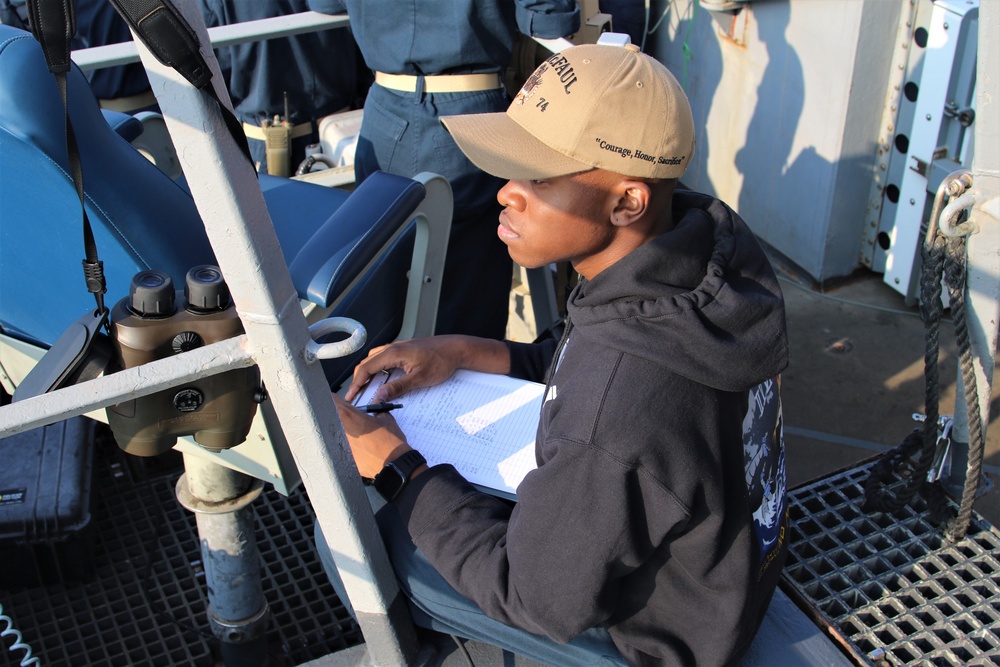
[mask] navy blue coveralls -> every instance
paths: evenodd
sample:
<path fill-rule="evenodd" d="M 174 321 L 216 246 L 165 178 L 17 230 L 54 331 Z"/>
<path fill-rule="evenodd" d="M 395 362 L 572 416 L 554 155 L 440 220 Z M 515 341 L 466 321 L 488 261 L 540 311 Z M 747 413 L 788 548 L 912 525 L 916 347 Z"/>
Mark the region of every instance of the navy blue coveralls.
<path fill-rule="evenodd" d="M 348 27 L 236 45 L 215 50 L 237 117 L 245 124 L 260 127 L 262 120 L 284 115 L 286 92 L 289 100 L 289 122 L 296 126 L 312 122 L 312 131 L 291 141 L 291 170 L 293 174 L 305 156 L 305 147 L 318 141 L 318 119 L 330 114 L 359 106 L 370 77 L 360 64 L 357 47 Z M 198 0 L 207 27 L 212 27 L 310 11 L 306 0 Z M 251 153 L 259 171 L 267 172 L 264 141 L 248 137 Z"/>
<path fill-rule="evenodd" d="M 133 37 L 126 23 L 108 0 L 75 0 L 75 21 L 77 30 L 70 47 L 75 50 L 132 41 Z M 103 68 L 86 72 L 86 76 L 96 97 L 101 100 L 107 100 L 133 96 L 151 90 L 143 65 L 139 63 Z M 0 22 L 30 31 L 25 0 L 0 0 Z"/>
<path fill-rule="evenodd" d="M 505 111 L 511 100 L 503 88 L 485 91 L 436 93 L 395 91 L 376 84 L 369 89 L 355 160 L 355 175 L 359 183 L 376 169 L 407 177 L 426 171 L 445 176 L 453 188 L 455 206 L 436 329 L 437 334 L 458 333 L 502 339 L 506 331 L 512 264 L 506 248 L 496 235 L 500 207 L 495 198 L 504 181 L 481 172 L 463 155 L 438 118 L 445 115 Z M 389 74 L 416 75 L 502 73 L 511 61 L 516 33 L 547 38 L 565 37 L 580 29 L 579 8 L 574 0 L 346 0 L 352 31 L 369 69 Z M 345 12 L 344 0 L 308 0 L 311 10 L 334 14 Z"/>

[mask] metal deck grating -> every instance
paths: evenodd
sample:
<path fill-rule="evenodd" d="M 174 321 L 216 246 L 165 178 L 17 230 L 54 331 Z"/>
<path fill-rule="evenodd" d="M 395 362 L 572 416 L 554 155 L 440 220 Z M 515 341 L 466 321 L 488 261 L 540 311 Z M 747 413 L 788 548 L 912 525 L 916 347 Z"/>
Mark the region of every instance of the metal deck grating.
<path fill-rule="evenodd" d="M 863 512 L 864 486 L 871 463 L 866 463 L 790 491 L 790 529 L 789 556 L 783 575 L 784 586 L 860 663 L 884 666 L 909 665 L 957 667 L 1000 665 L 1000 532 L 975 512 L 966 537 L 954 545 L 945 545 L 939 529 L 926 519 L 927 505 L 921 498 L 895 515 Z"/>
<path fill-rule="evenodd" d="M 44 666 L 120 665 L 212 667 L 218 657 L 218 642 L 210 633 L 206 619 L 207 601 L 195 517 L 176 502 L 173 489 L 181 470 L 172 468 L 141 480 L 146 464 L 135 465 L 106 437 L 98 439 L 93 504 L 95 572 L 88 581 L 0 591 L 0 604 Z M 363 642 L 359 628 L 338 599 L 324 572 L 313 542 L 313 511 L 303 490 L 286 497 L 268 487 L 254 503 L 256 538 L 261 557 L 263 590 L 272 614 L 268 632 L 269 651 L 275 666 L 297 665 Z M 24 652 L 3 650 L 14 641 L 6 637 L 0 651 L 0 665 L 14 667 L 23 658 Z"/>

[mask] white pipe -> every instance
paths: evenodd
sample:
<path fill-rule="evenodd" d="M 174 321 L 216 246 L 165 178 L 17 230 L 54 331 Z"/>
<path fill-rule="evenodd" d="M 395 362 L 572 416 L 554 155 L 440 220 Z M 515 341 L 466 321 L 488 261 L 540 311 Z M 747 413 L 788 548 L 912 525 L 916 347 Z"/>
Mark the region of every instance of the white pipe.
<path fill-rule="evenodd" d="M 330 15 L 311 11 L 301 13 L 209 28 L 208 33 L 214 49 L 244 43 L 350 26 L 347 14 Z M 141 62 L 135 42 L 125 42 L 76 50 L 71 53 L 72 59 L 84 72 L 108 67 Z"/>
<path fill-rule="evenodd" d="M 239 336 L 211 344 L 177 355 L 155 361 L 7 405 L 0 409 L 0 438 L 6 437 L 105 407 L 144 396 L 188 382 L 228 370 L 248 367 L 254 364 L 246 336 Z"/>

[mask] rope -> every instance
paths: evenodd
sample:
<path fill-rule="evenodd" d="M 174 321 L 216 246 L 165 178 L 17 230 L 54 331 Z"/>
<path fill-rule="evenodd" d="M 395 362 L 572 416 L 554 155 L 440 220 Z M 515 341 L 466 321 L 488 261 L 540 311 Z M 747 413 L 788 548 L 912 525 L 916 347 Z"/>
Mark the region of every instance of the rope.
<path fill-rule="evenodd" d="M 921 300 L 920 313 L 925 326 L 925 419 L 922 430 L 914 430 L 900 445 L 886 453 L 872 468 L 865 484 L 866 509 L 891 513 L 900 510 L 919 492 L 926 499 L 932 520 L 940 526 L 947 541 L 956 542 L 965 536 L 971 519 L 972 509 L 981 479 L 984 453 L 984 438 L 973 359 L 966 317 L 965 298 L 967 253 L 965 235 L 944 235 L 936 226 L 941 196 L 939 195 L 926 240 L 921 250 L 922 268 L 920 279 Z M 969 458 L 961 500 L 957 512 L 951 509 L 942 485 L 928 481 L 928 475 L 937 453 L 939 437 L 939 328 L 942 317 L 942 281 L 947 285 L 952 318 L 960 357 L 960 367 L 968 412 Z"/>
<path fill-rule="evenodd" d="M 912 461 L 913 454 L 921 449 L 922 441 L 921 430 L 915 429 L 899 445 L 885 453 L 871 468 L 865 486 L 866 501 L 864 507 L 865 511 L 877 511 L 885 513 L 895 513 L 907 505 L 916 493 L 923 481 Z"/>
<path fill-rule="evenodd" d="M 977 384 L 965 308 L 966 262 L 966 241 L 964 236 L 957 236 L 945 242 L 945 279 L 948 285 L 956 339 L 960 354 L 959 359 L 968 414 L 969 450 L 965 481 L 958 511 L 954 518 L 947 521 L 942 525 L 947 540 L 958 541 L 965 536 L 970 522 L 974 503 L 981 479 L 984 454 L 984 437 Z"/>
<path fill-rule="evenodd" d="M 916 429 L 898 446 L 885 454 L 872 468 L 865 486 L 866 496 L 866 509 L 894 513 L 908 505 L 923 488 L 936 452 L 939 415 L 939 325 L 941 317 L 941 297 L 942 289 L 940 277 L 944 266 L 943 237 L 937 236 L 931 244 L 923 246 L 921 253 L 922 258 L 920 314 L 925 326 L 924 376 L 925 380 L 925 419 L 922 430 Z M 940 514 L 939 501 L 945 500 L 935 492 L 927 500 L 934 514 Z M 919 454 L 918 460 L 913 461 L 914 454 Z"/>

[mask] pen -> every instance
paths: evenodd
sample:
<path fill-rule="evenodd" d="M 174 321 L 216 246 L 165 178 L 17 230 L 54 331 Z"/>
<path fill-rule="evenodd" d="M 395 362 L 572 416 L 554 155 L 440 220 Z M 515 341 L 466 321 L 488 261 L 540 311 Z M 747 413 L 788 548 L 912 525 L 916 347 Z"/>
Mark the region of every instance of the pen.
<path fill-rule="evenodd" d="M 389 403 L 381 402 L 367 405 L 362 408 L 363 411 L 370 414 L 373 413 L 381 413 L 388 412 L 394 409 L 403 408 L 402 404 L 396 403 Z"/>

